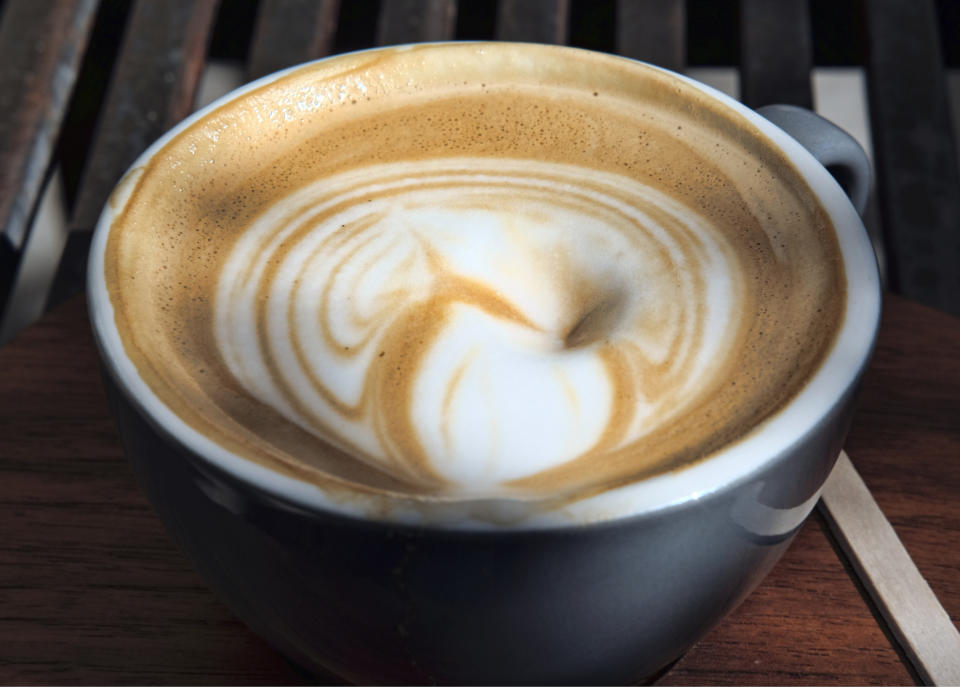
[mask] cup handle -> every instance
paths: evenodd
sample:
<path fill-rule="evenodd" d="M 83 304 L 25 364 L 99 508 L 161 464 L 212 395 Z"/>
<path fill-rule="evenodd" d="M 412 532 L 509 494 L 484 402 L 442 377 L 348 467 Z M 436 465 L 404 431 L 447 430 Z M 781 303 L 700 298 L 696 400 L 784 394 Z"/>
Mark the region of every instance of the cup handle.
<path fill-rule="evenodd" d="M 845 131 L 826 119 L 807 109 L 791 105 L 778 104 L 760 107 L 756 111 L 790 135 L 811 153 L 833 176 L 844 190 L 859 214 L 863 216 L 866 207 L 871 181 L 871 165 L 863 148 Z"/>

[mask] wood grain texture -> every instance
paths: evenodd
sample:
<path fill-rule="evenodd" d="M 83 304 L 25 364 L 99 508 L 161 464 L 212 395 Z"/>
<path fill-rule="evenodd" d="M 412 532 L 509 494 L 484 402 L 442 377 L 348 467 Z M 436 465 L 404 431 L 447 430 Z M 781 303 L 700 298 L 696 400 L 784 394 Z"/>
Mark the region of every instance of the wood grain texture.
<path fill-rule="evenodd" d="M 26 244 L 30 226 L 38 205 L 43 186 L 51 166 L 55 146 L 89 35 L 96 7 L 96 0 L 79 0 L 69 3 L 37 2 L 33 0 L 8 0 L 0 14 L 0 157 L 0 318 L 3 313 L 15 279 L 19 256 Z"/>
<path fill-rule="evenodd" d="M 936 310 L 888 296 L 884 308 L 884 319 L 874 358 L 862 384 L 860 410 L 845 447 L 852 461 L 907 550 L 956 626 L 960 617 L 960 511 L 958 504 L 960 485 L 960 320 Z"/>
<path fill-rule="evenodd" d="M 0 684 L 113 684 L 297 682 L 299 675 L 224 608 L 185 562 L 151 510 L 126 461 L 107 410 L 83 300 L 75 299 L 25 332 L 0 352 L 0 543 Z"/>
<path fill-rule="evenodd" d="M 874 616 L 851 574 L 830 543 L 826 525 L 816 510 L 771 573 L 751 596 L 709 635 L 688 651 L 658 683 L 666 685 L 704 684 L 731 685 L 823 685 L 910 684 L 914 680 Z"/>
<path fill-rule="evenodd" d="M 808 0 L 780 0 L 773 2 L 766 0 L 740 0 L 741 56 L 741 100 L 751 108 L 772 104 L 789 104 L 812 108 L 811 72 L 813 59 L 811 21 Z"/>
<path fill-rule="evenodd" d="M 949 110 L 949 99 L 934 0 L 871 0 L 862 3 L 868 44 L 867 89 L 880 206 L 887 249 L 887 260 L 892 288 L 902 294 L 960 316 L 960 167 Z"/>
<path fill-rule="evenodd" d="M 682 72 L 686 65 L 686 0 L 616 0 L 616 50 L 620 55 L 654 64 L 667 69 Z"/>
<path fill-rule="evenodd" d="M 960 634 L 910 557 L 845 452 L 842 452 L 823 491 L 820 508 L 834 536 L 882 615 L 888 627 L 925 685 L 960 685 Z"/>
<path fill-rule="evenodd" d="M 39 195 L 86 43 L 96 7 L 96 0 L 80 0 L 69 3 L 50 3 L 31 0 L 8 0 L 0 17 L 0 124 L 0 233 L 15 248 L 22 247 L 30 218 Z"/>
<path fill-rule="evenodd" d="M 455 0 L 386 0 L 381 6 L 377 27 L 377 45 L 391 45 L 415 42 L 450 40 L 454 35 L 457 6 Z"/>
<path fill-rule="evenodd" d="M 497 40 L 563 44 L 567 42 L 569 11 L 569 0 L 499 0 L 495 33 Z"/>
<path fill-rule="evenodd" d="M 91 233 L 112 189 L 126 170 L 149 145 L 191 112 L 195 94 L 204 65 L 206 48 L 219 0 L 139 0 L 132 8 L 114 72 L 109 86 L 78 190 L 76 205 L 70 221 L 71 234 L 68 238 L 48 300 L 48 307 L 54 306 L 83 289 Z"/>
<path fill-rule="evenodd" d="M 84 301 L 77 297 L 51 313 L 0 351 L 0 566 L 0 683 L 43 684 L 140 683 L 301 684 L 318 679 L 300 674 L 249 631 L 216 600 L 164 533 L 127 467 L 101 390 Z M 860 470 L 929 584 L 953 618 L 960 616 L 960 502 L 960 417 L 955 410 L 960 390 L 960 320 L 896 297 L 888 297 L 876 355 L 864 381 L 862 402 L 847 445 Z M 742 605 L 659 679 L 662 684 L 904 684 L 914 679 L 817 514 L 806 524 L 774 571 Z"/>
<path fill-rule="evenodd" d="M 111 190 L 136 157 L 161 135 L 191 112 L 196 90 L 205 62 L 205 50 L 219 0 L 169 0 L 159 3 L 148 0 L 138 0 L 133 7 L 94 139 L 87 158 L 88 162 L 78 191 L 77 204 L 71 222 L 73 229 L 88 230 L 94 226 Z"/>
<path fill-rule="evenodd" d="M 331 49 L 341 0 L 265 0 L 260 5 L 254 29 L 247 66 L 248 78 L 254 79 L 296 64 L 326 56 Z"/>

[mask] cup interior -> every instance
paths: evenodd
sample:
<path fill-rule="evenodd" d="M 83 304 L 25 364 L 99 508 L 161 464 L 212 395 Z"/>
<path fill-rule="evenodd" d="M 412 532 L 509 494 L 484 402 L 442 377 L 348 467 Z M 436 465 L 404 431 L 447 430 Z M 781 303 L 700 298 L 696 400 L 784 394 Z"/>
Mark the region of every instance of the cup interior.
<path fill-rule="evenodd" d="M 572 524 L 604 521 L 652 513 L 694 500 L 747 479 L 803 440 L 853 387 L 869 359 L 880 317 L 880 286 L 875 257 L 860 218 L 836 181 L 802 146 L 764 118 L 725 95 L 691 79 L 624 58 L 606 57 L 613 64 L 631 64 L 637 71 L 654 70 L 676 81 L 681 92 L 702 94 L 733 118 L 755 129 L 765 144 L 785 153 L 834 225 L 845 271 L 847 300 L 842 322 L 827 357 L 799 393 L 781 409 L 745 437 L 697 463 L 567 503 L 562 508 L 530 514 L 510 498 L 431 504 L 428 516 L 418 503 L 399 503 L 388 509 L 370 510 L 369 505 L 332 498 L 317 486 L 260 466 L 224 448 L 181 420 L 147 385 L 123 345 L 105 278 L 107 240 L 116 220 L 130 200 L 136 170 L 143 167 L 182 132 L 227 103 L 249 96 L 271 82 L 305 67 L 297 67 L 259 79 L 227 95 L 180 123 L 143 153 L 117 187 L 100 218 L 93 238 L 88 271 L 88 294 L 93 328 L 104 364 L 123 392 L 155 426 L 188 450 L 193 456 L 237 478 L 241 483 L 301 508 L 335 512 L 354 517 L 442 527 L 479 529 L 563 527 Z M 582 50 L 530 45 L 530 59 L 553 59 L 561 63 L 576 62 Z"/>

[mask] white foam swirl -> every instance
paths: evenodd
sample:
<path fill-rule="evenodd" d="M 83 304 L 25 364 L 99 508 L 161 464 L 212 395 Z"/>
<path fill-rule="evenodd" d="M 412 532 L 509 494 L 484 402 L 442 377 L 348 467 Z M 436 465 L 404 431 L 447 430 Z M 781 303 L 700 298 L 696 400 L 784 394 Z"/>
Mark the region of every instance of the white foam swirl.
<path fill-rule="evenodd" d="M 635 440 L 692 406 L 726 356 L 738 321 L 743 285 L 733 249 L 703 218 L 660 192 L 629 178 L 573 166 L 526 160 L 457 158 L 370 166 L 319 181 L 280 201 L 261 215 L 236 242 L 220 276 L 215 307 L 216 343 L 231 373 L 252 395 L 304 429 L 401 478 L 469 495 L 502 493 L 505 484 L 559 466 L 591 451 L 615 449 Z"/>

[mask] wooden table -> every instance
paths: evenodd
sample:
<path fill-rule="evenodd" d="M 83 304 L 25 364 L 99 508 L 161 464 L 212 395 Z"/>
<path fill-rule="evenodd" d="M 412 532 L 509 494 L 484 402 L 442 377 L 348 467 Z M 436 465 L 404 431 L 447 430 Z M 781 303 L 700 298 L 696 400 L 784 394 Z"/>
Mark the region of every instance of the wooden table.
<path fill-rule="evenodd" d="M 0 350 L 0 684 L 261 683 L 303 684 L 315 679 L 299 672 L 250 631 L 217 600 L 171 542 L 133 478 L 106 407 L 83 297 L 73 298 Z M 864 384 L 862 403 L 846 448 L 888 518 L 952 619 L 960 615 L 960 320 L 890 294 L 886 300 L 879 344 Z M 818 513 L 814 513 L 777 567 L 747 601 L 658 680 L 662 684 L 905 684 L 916 679 Z"/>

